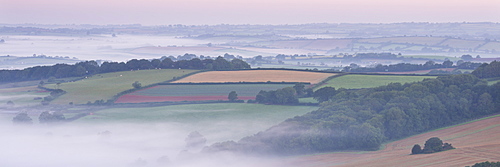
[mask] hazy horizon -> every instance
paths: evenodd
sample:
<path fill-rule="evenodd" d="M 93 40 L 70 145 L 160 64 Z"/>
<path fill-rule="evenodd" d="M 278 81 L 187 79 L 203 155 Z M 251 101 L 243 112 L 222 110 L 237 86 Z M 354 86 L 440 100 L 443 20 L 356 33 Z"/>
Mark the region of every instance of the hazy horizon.
<path fill-rule="evenodd" d="M 157 25 L 181 24 L 194 25 L 237 24 L 295 24 L 318 23 L 385 23 L 408 22 L 500 22 L 500 9 L 500 1 L 494 0 L 479 0 L 475 1 L 459 0 L 451 2 L 443 0 L 402 1 L 390 0 L 371 1 L 363 0 L 337 0 L 331 1 L 319 0 L 305 1 L 293 0 L 289 1 L 277 0 L 270 1 L 258 0 L 243 0 L 239 1 L 219 0 L 208 1 L 202 0 L 171 0 L 167 1 L 157 0 L 149 0 L 145 1 L 133 0 L 120 1 L 116 0 L 99 1 L 95 0 L 77 1 L 48 0 L 44 1 L 18 0 L 19 1 L 0 0 L 0 23 L 9 24 L 128 24 Z"/>

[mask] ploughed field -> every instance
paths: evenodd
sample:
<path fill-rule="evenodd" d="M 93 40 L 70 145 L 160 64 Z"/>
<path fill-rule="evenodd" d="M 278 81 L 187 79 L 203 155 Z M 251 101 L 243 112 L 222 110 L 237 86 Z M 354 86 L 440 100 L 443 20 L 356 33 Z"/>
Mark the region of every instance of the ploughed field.
<path fill-rule="evenodd" d="M 179 80 L 172 82 L 175 83 L 214 83 L 237 82 L 297 82 L 308 82 L 314 84 L 322 81 L 331 76 L 337 75 L 338 74 L 330 73 L 311 72 L 305 71 L 281 70 L 243 70 L 239 71 L 212 71 L 200 73 L 195 74 Z"/>
<path fill-rule="evenodd" d="M 261 89 L 268 91 L 293 86 L 293 84 L 178 84 L 174 85 L 160 85 L 138 91 L 119 97 L 114 103 L 132 103 L 153 102 L 176 101 L 197 101 L 220 100 L 228 100 L 228 94 L 232 91 L 236 91 L 239 100 L 247 100 L 254 99 Z"/>
<path fill-rule="evenodd" d="M 496 115 L 485 119 L 446 128 L 414 136 L 387 144 L 383 150 L 372 152 L 333 153 L 307 156 L 289 159 L 290 166 L 313 167 L 340 166 L 369 166 L 373 167 L 382 166 L 459 166 L 471 166 L 478 162 L 491 161 L 500 161 L 500 140 L 497 139 L 500 137 L 500 115 Z M 430 154 L 424 154 L 410 155 L 413 145 L 418 144 L 423 147 L 426 140 L 432 137 L 439 137 L 443 142 L 452 144 L 456 149 Z"/>

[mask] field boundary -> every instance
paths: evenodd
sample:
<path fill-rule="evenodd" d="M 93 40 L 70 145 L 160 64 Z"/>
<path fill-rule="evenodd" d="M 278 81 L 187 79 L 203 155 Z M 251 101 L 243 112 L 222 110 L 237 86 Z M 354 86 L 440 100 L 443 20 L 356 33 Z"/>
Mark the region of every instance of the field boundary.
<path fill-rule="evenodd" d="M 156 84 L 158 85 L 217 85 L 234 84 L 296 84 L 300 83 L 308 85 L 312 84 L 309 82 L 246 82 L 242 81 L 244 82 L 206 82 L 198 83 L 200 82 L 194 83 L 190 83 L 192 82 L 186 83 L 167 83 L 165 82 L 161 83 Z"/>

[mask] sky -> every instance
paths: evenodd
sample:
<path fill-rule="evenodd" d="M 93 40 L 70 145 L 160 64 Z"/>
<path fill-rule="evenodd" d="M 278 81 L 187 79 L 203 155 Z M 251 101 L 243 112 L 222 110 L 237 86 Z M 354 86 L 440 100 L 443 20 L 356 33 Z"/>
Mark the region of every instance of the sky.
<path fill-rule="evenodd" d="M 233 24 L 293 24 L 316 23 L 383 23 L 406 22 L 500 22 L 500 0 L 370 0 L 0 0 L 0 23 L 13 24 L 31 23 L 36 24 L 98 24 L 102 25 L 115 24 L 169 25 L 174 24 L 196 25 Z"/>

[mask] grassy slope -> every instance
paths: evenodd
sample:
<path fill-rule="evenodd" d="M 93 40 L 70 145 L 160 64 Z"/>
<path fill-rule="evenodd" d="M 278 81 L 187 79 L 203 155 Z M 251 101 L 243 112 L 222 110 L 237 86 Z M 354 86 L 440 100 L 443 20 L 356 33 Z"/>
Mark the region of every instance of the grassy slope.
<path fill-rule="evenodd" d="M 35 105 L 39 105 L 41 101 L 42 100 L 34 100 L 34 98 L 38 97 L 42 98 L 49 95 L 49 92 L 45 92 L 42 90 L 34 86 L 29 86 L 31 87 L 26 87 L 10 88 L 0 89 L 0 105 L 4 105 L 5 104 L 9 101 L 13 101 L 16 106 Z"/>
<path fill-rule="evenodd" d="M 317 88 L 317 89 L 328 86 L 337 88 L 344 88 L 353 89 L 368 88 L 375 87 L 397 82 L 402 83 L 421 81 L 426 78 L 437 78 L 434 76 L 402 76 L 382 75 L 346 75 L 334 78 L 328 81 L 322 86 Z"/>
<path fill-rule="evenodd" d="M 286 106 L 270 105 L 252 104 L 230 103 L 221 103 L 217 104 L 205 104 L 183 105 L 178 105 L 143 108 L 117 108 L 101 110 L 89 116 L 84 117 L 76 121 L 76 123 L 90 123 L 94 124 L 99 123 L 103 124 L 108 123 L 172 123 L 176 124 L 179 129 L 187 129 L 193 131 L 198 131 L 206 136 L 209 141 L 218 141 L 237 140 L 243 137 L 255 134 L 294 116 L 301 115 L 317 109 L 317 107 L 305 106 Z"/>
<path fill-rule="evenodd" d="M 291 158 L 289 161 L 298 166 L 313 166 L 317 167 L 330 166 L 424 166 L 470 166 L 477 162 L 490 161 L 498 161 L 500 157 L 498 150 L 500 150 L 500 140 L 497 139 L 500 135 L 500 115 L 497 115 L 477 120 L 436 130 L 386 144 L 383 150 L 371 152 L 330 153 L 325 154 Z M 425 141 L 432 137 L 440 137 L 444 142 L 450 143 L 457 149 L 431 154 L 410 155 L 412 146 L 416 144 L 424 145 Z"/>
<path fill-rule="evenodd" d="M 130 71 L 110 73 L 95 75 L 93 77 L 75 82 L 65 83 L 61 84 L 59 88 L 64 90 L 68 93 L 51 102 L 57 104 L 67 104 L 70 102 L 77 104 L 83 104 L 89 102 L 87 101 L 93 102 L 96 100 L 105 100 L 109 99 L 118 93 L 133 88 L 131 84 L 138 80 L 143 86 L 165 81 L 170 80 L 174 77 L 182 76 L 197 71 L 194 70 L 161 69 L 163 70 L 150 70 Z M 49 88 L 56 86 L 54 85 L 48 85 Z"/>

